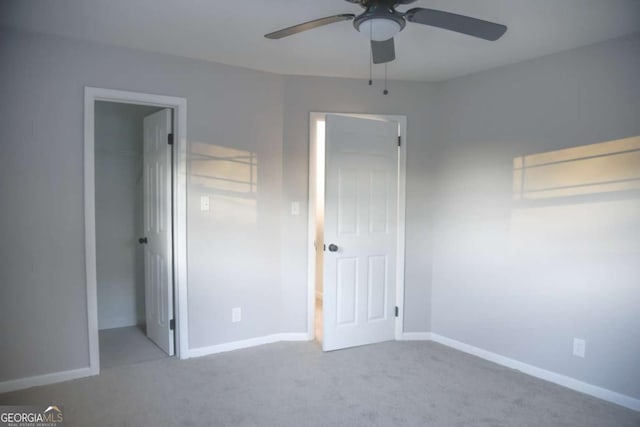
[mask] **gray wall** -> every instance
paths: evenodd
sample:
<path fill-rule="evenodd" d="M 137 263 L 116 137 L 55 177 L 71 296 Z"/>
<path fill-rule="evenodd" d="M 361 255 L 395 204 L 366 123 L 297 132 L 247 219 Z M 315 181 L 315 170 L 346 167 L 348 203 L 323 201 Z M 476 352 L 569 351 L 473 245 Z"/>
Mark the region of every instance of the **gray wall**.
<path fill-rule="evenodd" d="M 405 286 L 405 332 L 429 331 L 430 308 L 431 242 L 430 238 L 433 184 L 429 173 L 432 159 L 431 154 L 435 141 L 436 111 L 435 92 L 431 84 L 404 82 L 389 82 L 390 95 L 384 96 L 378 80 L 372 88 L 363 80 L 331 78 L 286 76 L 284 87 L 284 187 L 285 195 L 283 211 L 287 212 L 292 201 L 303 201 L 300 216 L 287 215 L 284 224 L 282 257 L 283 287 L 282 299 L 283 307 L 283 327 L 287 331 L 305 331 L 307 317 L 306 304 L 298 303 L 306 299 L 306 276 L 308 164 L 309 112 L 344 112 L 406 115 L 408 135 L 406 245 Z"/>
<path fill-rule="evenodd" d="M 0 91 L 3 95 L 0 111 L 4 127 L 0 160 L 0 232 L 3 237 L 0 246 L 0 315 L 3 349 L 0 353 L 0 381 L 89 366 L 84 259 L 83 198 L 83 86 L 91 86 L 188 97 L 189 169 L 208 147 L 223 146 L 258 155 L 257 193 L 239 195 L 244 189 L 226 192 L 227 198 L 205 213 L 198 210 L 200 194 L 222 193 L 215 185 L 198 183 L 190 175 L 188 194 L 188 257 L 190 346 L 194 348 L 280 332 L 280 228 L 282 181 L 282 122 L 283 86 L 282 77 L 260 72 L 132 50 L 4 30 L 0 36 Z M 243 322 L 231 324 L 231 307 L 243 307 Z M 199 174 L 212 175 L 215 164 L 199 163 Z M 226 165 L 225 174 L 234 175 L 233 168 Z M 250 197 L 249 205 L 236 200 Z"/>
<path fill-rule="evenodd" d="M 391 94 L 386 97 L 361 81 L 286 77 L 227 66 L 40 35 L 4 30 L 0 41 L 3 120 L 7 123 L 3 141 L 1 198 L 6 204 L 1 223 L 3 238 L 0 272 L 3 285 L 0 312 L 5 324 L 14 325 L 2 333 L 8 349 L 0 354 L 0 381 L 88 366 L 84 269 L 82 119 L 84 85 L 187 97 L 188 101 L 189 172 L 188 209 L 189 347 L 197 348 L 281 332 L 306 332 L 306 219 L 309 111 L 340 111 L 407 114 L 409 124 L 407 284 L 406 330 L 426 332 L 429 328 L 429 285 L 430 274 L 429 211 L 430 179 L 426 176 L 431 128 L 436 122 L 423 116 L 430 116 L 432 88 L 418 83 L 391 83 Z M 304 210 L 298 218 L 289 216 L 289 202 L 299 200 Z M 242 307 L 243 321 L 231 324 L 231 308 Z M 199 210 L 201 197 L 209 197 L 211 209 L 205 213 Z M 246 172 L 248 158 L 254 163 L 253 173 Z M 39 350 L 44 345 L 53 350 L 45 354 Z"/>
<path fill-rule="evenodd" d="M 143 203 L 142 162 L 143 118 L 159 108 L 108 102 L 95 102 L 95 183 L 97 289 L 98 297 L 98 329 L 105 329 L 143 324 L 145 319 L 144 252 L 137 239 L 143 235 Z"/>
<path fill-rule="evenodd" d="M 0 354 L 0 381 L 88 366 L 84 267 L 82 121 L 83 89 L 85 85 L 187 97 L 189 143 L 188 236 L 189 319 L 191 348 L 196 348 L 280 332 L 303 332 L 306 328 L 306 218 L 309 111 L 334 111 L 403 114 L 408 116 L 406 308 L 405 331 L 431 331 L 629 395 L 638 397 L 638 302 L 638 199 L 627 193 L 624 198 L 584 197 L 578 203 L 554 200 L 553 210 L 531 216 L 545 207 L 515 205 L 511 199 L 513 157 L 640 135 L 637 36 L 504 68 L 438 85 L 391 82 L 389 97 L 357 80 L 279 76 L 233 67 L 25 33 L 0 33 L 0 86 L 4 97 L 0 109 L 4 129 L 0 160 L 0 234 L 0 317 L 4 350 Z M 587 359 L 571 357 L 571 339 L 575 336 L 587 339 Z M 243 322 L 231 324 L 231 307 L 243 308 Z M 302 213 L 296 217 L 289 215 L 290 201 L 301 201 Z M 211 211 L 199 211 L 200 197 L 210 197 Z M 247 159 L 256 161 L 257 173 L 247 173 Z M 513 225 L 518 225 L 518 244 L 514 252 Z M 570 231 L 553 234 L 547 224 Z"/>
<path fill-rule="evenodd" d="M 615 140 L 640 135 L 640 37 L 636 36 L 579 49 L 450 81 L 442 86 L 444 136 L 438 145 L 438 189 L 435 237 L 432 307 L 432 332 L 640 399 L 640 224 L 640 196 L 638 191 L 553 197 L 527 203 L 512 201 L 513 157 Z M 586 338 L 586 359 L 572 357 L 572 338 Z M 561 181 L 574 172 L 569 165 L 550 181 Z M 591 169 L 589 179 L 600 179 Z M 623 168 L 622 162 L 611 167 Z"/>

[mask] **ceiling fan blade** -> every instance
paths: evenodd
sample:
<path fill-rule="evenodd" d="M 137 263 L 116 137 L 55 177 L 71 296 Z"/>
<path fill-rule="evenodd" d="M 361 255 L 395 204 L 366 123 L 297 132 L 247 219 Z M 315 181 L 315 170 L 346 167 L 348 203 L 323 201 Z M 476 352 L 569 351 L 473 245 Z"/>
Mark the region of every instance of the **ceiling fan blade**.
<path fill-rule="evenodd" d="M 491 41 L 498 40 L 507 30 L 507 26 L 466 16 L 438 10 L 422 8 L 413 8 L 406 12 L 405 17 L 408 21 L 436 27 L 453 31 Z"/>
<path fill-rule="evenodd" d="M 265 35 L 264 37 L 270 39 L 279 39 L 285 37 L 322 26 L 342 21 L 350 20 L 354 18 L 355 14 L 341 14 L 318 19 L 307 22 L 282 29 Z"/>
<path fill-rule="evenodd" d="M 392 38 L 385 41 L 377 41 L 371 40 L 372 59 L 374 64 L 380 64 L 390 62 L 395 59 L 395 54 L 394 39 Z"/>

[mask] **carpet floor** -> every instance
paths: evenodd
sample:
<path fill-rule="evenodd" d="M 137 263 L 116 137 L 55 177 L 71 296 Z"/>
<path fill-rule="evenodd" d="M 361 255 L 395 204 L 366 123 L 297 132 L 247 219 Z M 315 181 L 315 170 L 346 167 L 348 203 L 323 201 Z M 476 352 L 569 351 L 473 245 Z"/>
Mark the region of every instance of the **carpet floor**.
<path fill-rule="evenodd" d="M 147 337 L 142 326 L 133 326 L 103 330 L 99 330 L 100 367 L 103 369 L 134 364 L 169 357 Z"/>
<path fill-rule="evenodd" d="M 97 376 L 0 395 L 0 404 L 62 404 L 64 408 L 66 426 L 419 426 L 600 426 L 640 427 L 640 413 L 540 380 L 432 342 L 390 342 L 322 354 L 317 341 L 273 344 L 182 361 L 170 358 L 105 370 Z"/>

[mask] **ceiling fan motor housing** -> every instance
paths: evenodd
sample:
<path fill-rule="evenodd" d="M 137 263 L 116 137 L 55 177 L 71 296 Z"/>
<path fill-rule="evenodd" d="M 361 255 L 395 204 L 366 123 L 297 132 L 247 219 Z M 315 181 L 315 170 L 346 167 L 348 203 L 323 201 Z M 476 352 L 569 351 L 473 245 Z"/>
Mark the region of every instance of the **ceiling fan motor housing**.
<path fill-rule="evenodd" d="M 370 36 L 373 40 L 382 41 L 389 39 L 404 28 L 406 24 L 403 14 L 396 11 L 394 6 L 402 2 L 390 0 L 364 0 L 359 3 L 366 8 L 366 11 L 354 18 L 353 24 L 356 30 L 367 36 Z M 376 23 L 379 27 L 379 34 L 375 34 L 376 28 Z"/>
<path fill-rule="evenodd" d="M 365 8 L 369 6 L 370 4 L 375 3 L 385 3 L 391 5 L 392 7 L 399 4 L 409 4 L 413 3 L 418 0 L 361 0 L 346 0 L 347 2 L 359 4 L 363 7 Z"/>

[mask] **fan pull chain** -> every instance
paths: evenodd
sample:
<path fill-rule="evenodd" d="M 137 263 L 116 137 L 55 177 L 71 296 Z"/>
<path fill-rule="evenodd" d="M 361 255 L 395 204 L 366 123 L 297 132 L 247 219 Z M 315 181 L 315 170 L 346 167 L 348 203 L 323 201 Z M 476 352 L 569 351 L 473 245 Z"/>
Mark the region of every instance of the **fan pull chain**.
<path fill-rule="evenodd" d="M 387 83 L 388 79 L 387 74 L 387 63 L 385 63 L 385 72 L 384 85 L 384 89 L 383 94 L 386 95 L 390 92 L 387 89 Z"/>
<path fill-rule="evenodd" d="M 370 87 L 372 84 L 372 67 L 373 63 L 372 54 L 372 48 L 370 45 L 369 50 L 370 55 L 369 62 L 369 79 L 368 83 Z M 370 40 L 372 39 L 373 33 L 373 25 L 370 25 Z"/>

